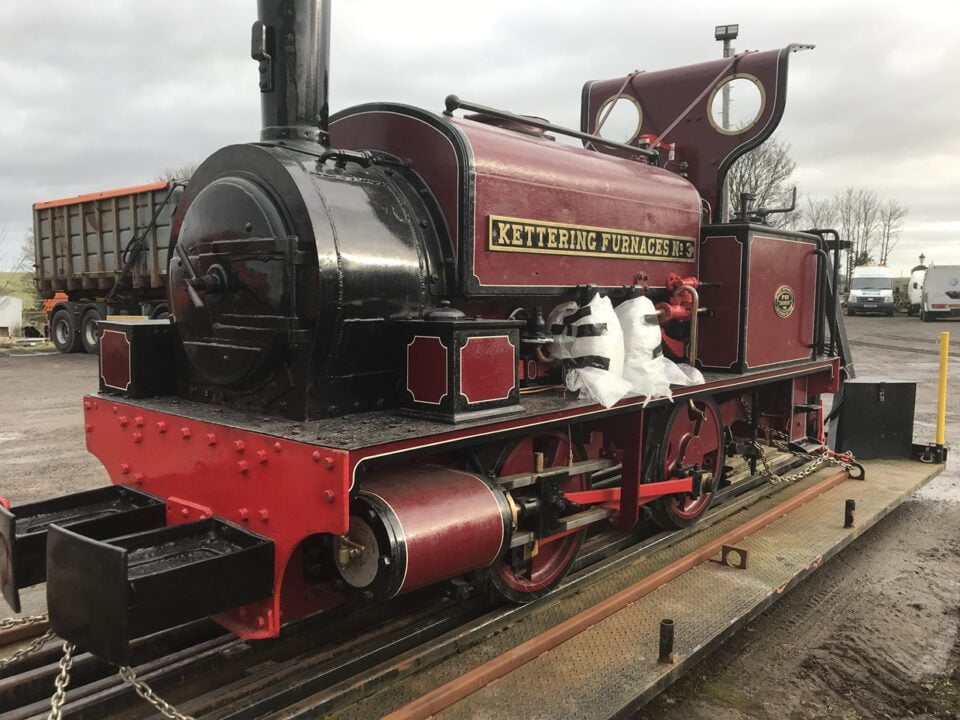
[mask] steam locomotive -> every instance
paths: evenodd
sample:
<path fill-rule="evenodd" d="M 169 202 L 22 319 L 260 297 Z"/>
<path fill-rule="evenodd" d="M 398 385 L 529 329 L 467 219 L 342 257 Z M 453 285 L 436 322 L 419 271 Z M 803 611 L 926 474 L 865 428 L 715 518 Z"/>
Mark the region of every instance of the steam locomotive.
<path fill-rule="evenodd" d="M 644 522 L 682 528 L 697 522 L 723 487 L 733 454 L 757 461 L 756 448 L 774 436 L 801 443 L 824 441 L 821 394 L 838 390 L 845 358 L 827 235 L 776 230 L 744 197 L 738 218 L 722 223 L 724 177 L 734 161 L 772 134 L 784 111 L 789 57 L 802 45 L 584 85 L 580 130 L 448 97 L 441 113 L 393 103 L 366 104 L 329 115 L 327 95 L 330 18 L 327 0 L 260 0 L 251 53 L 258 63 L 263 122 L 260 142 L 224 147 L 206 160 L 191 178 L 173 218 L 169 264 L 170 321 L 100 323 L 100 391 L 83 399 L 87 445 L 108 470 L 113 486 L 0 510 L 0 578 L 5 599 L 18 611 L 19 589 L 46 580 L 51 624 L 59 635 L 113 662 L 124 663 L 133 637 L 207 615 L 245 639 L 277 636 L 283 623 L 340 604 L 374 602 L 462 576 L 498 598 L 521 602 L 549 593 L 569 571 L 587 534 L 598 529 L 628 533 Z M 616 304 L 641 295 L 654 301 L 666 356 L 702 369 L 704 382 L 674 389 L 672 399 L 629 395 L 609 408 L 566 392 L 547 317 L 562 302 L 584 307 L 598 293 Z M 715 121 L 710 108 L 732 80 L 749 81 L 762 98 L 754 119 L 735 130 Z M 636 111 L 635 127 L 624 141 L 603 135 L 606 117 L 623 102 Z"/>

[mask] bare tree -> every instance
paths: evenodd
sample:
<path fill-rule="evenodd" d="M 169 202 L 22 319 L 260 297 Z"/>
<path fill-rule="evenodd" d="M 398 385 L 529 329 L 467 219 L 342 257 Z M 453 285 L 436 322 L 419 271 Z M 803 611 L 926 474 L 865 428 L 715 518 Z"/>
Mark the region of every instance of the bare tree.
<path fill-rule="evenodd" d="M 23 241 L 16 255 L 10 264 L 9 271 L 0 276 L 0 295 L 16 295 L 27 301 L 27 296 L 33 294 L 35 304 L 40 301 L 35 292 L 34 281 L 30 276 L 33 272 L 35 264 L 35 249 L 32 230 L 27 229 Z M 0 225 L 0 243 L 1 245 L 7 234 L 4 227 Z"/>
<path fill-rule="evenodd" d="M 796 164 L 791 155 L 791 144 L 776 135 L 736 161 L 728 173 L 725 181 L 729 189 L 730 217 L 734 216 L 739 210 L 741 193 L 750 193 L 754 195 L 753 207 L 787 207 L 790 202 L 792 189 L 789 185 L 789 181 L 796 168 Z M 789 226 L 795 219 L 784 215 L 772 215 L 769 219 L 772 225 Z"/>
<path fill-rule="evenodd" d="M 183 163 L 183 164 L 171 167 L 167 167 L 155 177 L 157 181 L 186 180 L 192 176 L 198 167 L 197 163 Z"/>
<path fill-rule="evenodd" d="M 876 254 L 879 247 L 879 223 L 881 202 L 874 191 L 862 188 L 848 188 L 837 196 L 835 200 L 838 224 L 842 237 L 850 242 L 851 246 L 848 252 L 846 273 L 848 286 L 854 266 L 876 262 Z"/>
<path fill-rule="evenodd" d="M 807 196 L 800 209 L 800 225 L 809 229 L 833 229 L 837 222 L 837 208 L 834 198 L 818 198 Z"/>
<path fill-rule="evenodd" d="M 5 224 L 0 224 L 0 271 L 7 270 L 10 272 L 0 272 L 0 296 L 11 294 L 17 283 L 17 275 L 19 262 L 19 258 L 14 257 L 10 262 L 7 268 L 7 258 L 9 254 L 2 251 L 8 236 L 8 232 Z"/>
<path fill-rule="evenodd" d="M 890 253 L 899 242 L 899 234 L 902 229 L 904 220 L 908 213 L 908 209 L 900 204 L 896 199 L 889 199 L 882 203 L 879 212 L 879 230 L 880 242 L 879 256 L 881 265 L 886 263 Z"/>

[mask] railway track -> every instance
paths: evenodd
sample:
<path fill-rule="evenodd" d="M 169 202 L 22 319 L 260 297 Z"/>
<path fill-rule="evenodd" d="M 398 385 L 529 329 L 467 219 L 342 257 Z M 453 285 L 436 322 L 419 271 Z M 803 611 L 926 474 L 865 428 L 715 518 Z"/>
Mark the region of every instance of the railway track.
<path fill-rule="evenodd" d="M 0 626 L 0 648 L 6 647 L 12 645 L 39 637 L 45 633 L 49 626 L 47 620 L 39 620 L 35 622 L 26 622 L 22 625 L 15 621 L 8 626 Z"/>
<path fill-rule="evenodd" d="M 186 714 L 213 720 L 243 720 L 268 717 L 283 710 L 283 717 L 312 717 L 337 711 L 391 683 L 478 643 L 519 620 L 584 589 L 632 563 L 714 525 L 773 492 L 765 480 L 742 470 L 732 475 L 733 484 L 718 492 L 718 503 L 695 528 L 644 536 L 602 533 L 588 540 L 573 572 L 556 591 L 538 601 L 522 606 L 494 607 L 466 585 L 449 584 L 358 611 L 344 606 L 290 625 L 279 639 L 254 642 L 239 640 L 210 621 L 200 621 L 140 639 L 134 643 L 133 662 L 137 676 Z M 83 720 L 108 717 L 129 719 L 149 716 L 151 708 L 139 700 L 134 689 L 117 676 L 115 667 L 86 653 L 76 656 L 62 717 Z M 61 653 L 59 641 L 52 641 L 38 652 L 0 672 L 0 720 L 22 720 L 47 716 Z M 780 473 L 798 464 L 790 454 L 770 455 L 773 468 Z"/>

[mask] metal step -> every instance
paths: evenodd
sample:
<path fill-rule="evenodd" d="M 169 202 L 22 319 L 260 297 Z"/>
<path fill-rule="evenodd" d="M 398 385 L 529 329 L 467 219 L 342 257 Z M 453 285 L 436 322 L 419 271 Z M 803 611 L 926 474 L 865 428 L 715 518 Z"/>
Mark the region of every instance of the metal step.
<path fill-rule="evenodd" d="M 49 529 L 47 595 L 50 624 L 57 635 L 115 664 L 128 664 L 131 639 L 267 598 L 273 593 L 274 549 L 273 541 L 215 517 L 100 541 L 55 525 Z"/>
<path fill-rule="evenodd" d="M 15 613 L 21 610 L 19 589 L 44 582 L 46 575 L 47 530 L 53 524 L 70 529 L 79 534 L 95 538 L 105 538 L 163 526 L 165 522 L 165 503 L 149 494 L 124 486 L 115 485 L 9 508 L 0 505 L 0 584 L 3 596 Z"/>

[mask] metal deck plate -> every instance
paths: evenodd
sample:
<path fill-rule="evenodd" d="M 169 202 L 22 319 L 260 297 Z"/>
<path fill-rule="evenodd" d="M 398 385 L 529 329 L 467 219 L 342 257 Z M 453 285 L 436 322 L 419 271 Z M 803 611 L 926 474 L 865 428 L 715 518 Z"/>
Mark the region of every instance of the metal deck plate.
<path fill-rule="evenodd" d="M 749 567 L 742 571 L 711 562 L 703 563 L 598 624 L 447 709 L 440 716 L 450 718 L 603 718 L 629 715 L 680 676 L 682 672 L 775 601 L 786 591 L 855 539 L 941 471 L 942 467 L 901 460 L 867 462 L 867 481 L 847 480 L 736 544 L 749 550 Z M 510 649 L 731 530 L 834 472 L 829 467 L 666 549 L 634 563 L 575 594 L 526 617 L 508 629 L 429 668 L 401 680 L 337 714 L 349 718 L 379 717 Z M 659 621 L 668 617 L 676 621 L 675 665 L 657 664 Z M 843 529 L 844 500 L 849 498 L 857 500 L 856 525 L 851 529 Z"/>

